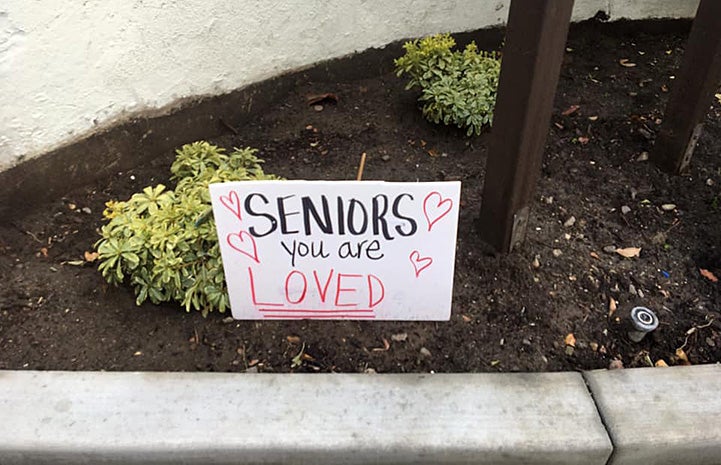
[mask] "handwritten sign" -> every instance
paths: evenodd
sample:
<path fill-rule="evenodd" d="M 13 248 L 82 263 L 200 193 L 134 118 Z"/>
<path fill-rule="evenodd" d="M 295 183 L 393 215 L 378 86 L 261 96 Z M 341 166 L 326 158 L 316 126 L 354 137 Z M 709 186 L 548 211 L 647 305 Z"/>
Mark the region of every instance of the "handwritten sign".
<path fill-rule="evenodd" d="M 246 181 L 210 185 L 210 191 L 233 316 L 238 319 L 302 319 L 448 320 L 450 316 L 460 190 L 460 182 L 424 183 L 391 183 L 371 181 Z"/>

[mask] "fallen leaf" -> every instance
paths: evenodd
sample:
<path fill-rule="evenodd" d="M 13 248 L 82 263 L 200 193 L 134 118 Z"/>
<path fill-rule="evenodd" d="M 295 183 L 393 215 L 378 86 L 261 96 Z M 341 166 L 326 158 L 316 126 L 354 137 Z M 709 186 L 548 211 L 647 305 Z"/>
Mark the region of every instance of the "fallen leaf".
<path fill-rule="evenodd" d="M 90 252 L 86 251 L 85 253 L 84 251 L 84 257 L 87 262 L 93 262 L 98 259 L 99 255 L 99 253 L 97 252 Z"/>
<path fill-rule="evenodd" d="M 699 269 L 700 274 L 707 279 L 713 282 L 718 282 L 718 278 L 710 271 L 705 269 Z"/>
<path fill-rule="evenodd" d="M 677 358 L 681 361 L 683 365 L 689 365 L 691 364 L 688 359 L 687 355 L 682 348 L 678 348 L 675 353 Z"/>
<path fill-rule="evenodd" d="M 575 347 L 576 343 L 576 339 L 573 333 L 570 333 L 565 337 L 564 341 L 567 346 Z"/>
<path fill-rule="evenodd" d="M 633 247 L 629 247 L 627 248 L 620 249 L 616 249 L 616 253 L 617 253 L 622 256 L 628 258 L 638 257 L 642 249 L 641 248 Z"/>
<path fill-rule="evenodd" d="M 629 61 L 628 59 L 624 58 L 619 60 L 619 64 L 624 67 L 634 67 L 637 65 L 634 63 Z"/>
<path fill-rule="evenodd" d="M 297 355 L 294 356 L 291 360 L 291 368 L 297 368 L 302 366 L 303 364 L 303 357 L 305 348 L 305 344 L 303 343 L 301 348 Z"/>
<path fill-rule="evenodd" d="M 609 300 L 609 309 L 608 316 L 609 318 L 616 312 L 617 308 L 617 304 L 614 298 L 612 296 Z"/>
<path fill-rule="evenodd" d="M 562 113 L 563 116 L 568 116 L 576 112 L 581 107 L 578 105 L 572 105 L 565 110 Z"/>
<path fill-rule="evenodd" d="M 324 93 L 320 94 L 315 94 L 306 96 L 306 101 L 309 106 L 312 106 L 317 104 L 330 102 L 334 103 L 338 103 L 338 96 L 333 93 Z"/>
<path fill-rule="evenodd" d="M 437 157 L 441 154 L 436 150 L 434 149 L 430 149 L 429 151 L 428 149 L 428 153 L 430 157 Z"/>
<path fill-rule="evenodd" d="M 290 336 L 286 336 L 286 340 L 290 343 L 293 344 L 297 344 L 301 342 L 301 338 L 297 336 L 289 335 Z"/>

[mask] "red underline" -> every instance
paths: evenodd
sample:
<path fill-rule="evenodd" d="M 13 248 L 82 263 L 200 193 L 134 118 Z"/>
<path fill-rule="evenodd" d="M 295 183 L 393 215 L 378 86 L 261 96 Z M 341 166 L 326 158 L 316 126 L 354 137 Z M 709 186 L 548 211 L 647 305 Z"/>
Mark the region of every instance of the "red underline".
<path fill-rule="evenodd" d="M 258 311 L 265 312 L 279 312 L 302 313 L 371 313 L 375 310 L 369 309 L 350 309 L 346 310 L 328 309 L 305 309 L 283 308 L 262 308 Z"/>
<path fill-rule="evenodd" d="M 332 315 L 306 314 L 297 314 L 281 315 L 262 315 L 266 319 L 352 319 L 375 319 L 375 315 L 336 314 Z"/>

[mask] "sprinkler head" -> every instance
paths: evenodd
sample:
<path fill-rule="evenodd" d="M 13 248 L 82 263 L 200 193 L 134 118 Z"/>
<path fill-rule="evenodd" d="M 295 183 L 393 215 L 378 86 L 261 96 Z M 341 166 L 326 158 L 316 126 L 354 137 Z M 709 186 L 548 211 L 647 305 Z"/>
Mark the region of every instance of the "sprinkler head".
<path fill-rule="evenodd" d="M 651 332 L 657 328 L 659 323 L 657 316 L 649 309 L 645 307 L 634 307 L 631 311 L 630 318 L 633 329 L 628 332 L 628 337 L 635 342 L 639 342 L 644 338 L 647 333 Z"/>

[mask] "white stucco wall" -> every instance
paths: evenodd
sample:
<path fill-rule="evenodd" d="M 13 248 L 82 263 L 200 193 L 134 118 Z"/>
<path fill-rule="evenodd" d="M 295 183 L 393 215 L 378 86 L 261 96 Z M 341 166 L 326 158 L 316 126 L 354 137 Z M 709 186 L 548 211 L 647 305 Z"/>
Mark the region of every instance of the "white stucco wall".
<path fill-rule="evenodd" d="M 446 31 L 459 32 L 504 23 L 509 0 L 152 0 L 1 0 L 0 5 L 0 170 L 6 169 L 24 159 L 34 157 L 138 111 L 165 107 L 184 97 L 223 93 L 315 62 L 390 43 L 395 40 Z M 574 20 L 586 19 L 603 9 L 613 18 L 692 17 L 699 0 L 575 0 Z"/>

